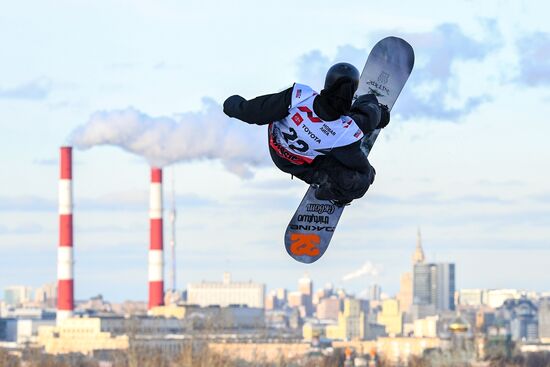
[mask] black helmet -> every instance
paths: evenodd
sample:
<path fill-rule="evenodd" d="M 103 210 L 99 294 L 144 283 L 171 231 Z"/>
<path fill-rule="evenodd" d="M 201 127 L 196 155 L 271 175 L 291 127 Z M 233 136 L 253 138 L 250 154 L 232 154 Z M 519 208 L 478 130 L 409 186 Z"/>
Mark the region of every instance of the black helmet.
<path fill-rule="evenodd" d="M 352 65 L 348 63 L 342 62 L 334 65 L 328 70 L 326 76 L 325 80 L 324 89 L 328 89 L 332 86 L 339 80 L 343 78 L 350 80 L 354 83 L 355 87 L 354 91 L 358 89 L 360 75 L 358 70 Z"/>

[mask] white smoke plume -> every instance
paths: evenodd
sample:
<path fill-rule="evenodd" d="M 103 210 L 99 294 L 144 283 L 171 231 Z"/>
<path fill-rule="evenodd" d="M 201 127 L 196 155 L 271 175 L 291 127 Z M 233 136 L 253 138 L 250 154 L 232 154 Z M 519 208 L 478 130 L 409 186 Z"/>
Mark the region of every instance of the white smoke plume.
<path fill-rule="evenodd" d="M 113 145 L 145 158 L 151 166 L 161 167 L 175 163 L 203 159 L 219 159 L 228 170 L 242 177 L 250 177 L 252 173 L 249 168 L 269 163 L 269 156 L 267 149 L 267 136 L 266 127 L 251 126 L 241 121 L 227 117 L 222 111 L 222 107 L 212 99 L 203 99 L 204 109 L 199 112 L 191 112 L 172 117 L 151 117 L 131 107 L 123 110 L 98 111 L 93 114 L 87 123 L 78 127 L 71 133 L 69 140 L 72 145 L 80 149 L 88 149 L 97 145 Z"/>
<path fill-rule="evenodd" d="M 362 267 L 352 272 L 347 274 L 342 277 L 342 281 L 347 281 L 355 279 L 364 276 L 368 276 L 377 277 L 380 273 L 380 267 L 371 263 L 370 261 L 367 261 Z"/>

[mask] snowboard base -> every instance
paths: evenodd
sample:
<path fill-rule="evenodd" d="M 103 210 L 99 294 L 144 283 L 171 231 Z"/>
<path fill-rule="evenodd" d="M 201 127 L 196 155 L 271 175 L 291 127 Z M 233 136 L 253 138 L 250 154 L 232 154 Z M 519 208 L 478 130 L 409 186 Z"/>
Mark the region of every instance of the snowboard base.
<path fill-rule="evenodd" d="M 338 206 L 326 200 L 320 200 L 315 197 L 316 186 L 311 185 L 306 193 L 288 226 L 285 235 L 285 244 L 288 254 L 296 260 L 303 263 L 312 263 L 319 259 L 325 252 L 333 235 L 344 208 L 343 206 Z"/>

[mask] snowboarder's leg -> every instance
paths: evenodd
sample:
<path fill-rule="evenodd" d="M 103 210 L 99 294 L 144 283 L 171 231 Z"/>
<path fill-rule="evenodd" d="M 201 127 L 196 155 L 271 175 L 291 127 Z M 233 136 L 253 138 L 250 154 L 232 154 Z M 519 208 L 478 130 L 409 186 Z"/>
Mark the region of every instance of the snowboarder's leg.
<path fill-rule="evenodd" d="M 281 157 L 270 147 L 270 154 L 274 163 L 279 169 L 296 177 L 309 184 L 314 184 L 318 186 L 315 195 L 318 199 L 335 201 L 340 204 L 344 205 L 365 195 L 368 189 L 374 180 L 375 172 L 374 168 L 371 166 L 364 172 L 353 170 L 348 168 L 335 159 L 329 156 L 321 156 L 316 158 L 312 164 L 296 165 Z"/>
<path fill-rule="evenodd" d="M 271 157 L 274 163 L 278 168 L 284 172 L 292 175 L 296 177 L 309 184 L 315 183 L 315 164 L 309 165 L 298 165 L 294 164 L 279 156 L 274 149 L 270 145 L 269 149 Z"/>
<path fill-rule="evenodd" d="M 370 165 L 368 170 L 362 172 L 350 169 L 331 157 L 323 157 L 318 166 L 317 173 L 317 181 L 319 181 L 319 187 L 316 191 L 316 198 L 324 200 L 331 200 L 343 205 L 348 203 L 365 195 L 368 189 L 374 180 L 375 172 L 374 168 Z"/>

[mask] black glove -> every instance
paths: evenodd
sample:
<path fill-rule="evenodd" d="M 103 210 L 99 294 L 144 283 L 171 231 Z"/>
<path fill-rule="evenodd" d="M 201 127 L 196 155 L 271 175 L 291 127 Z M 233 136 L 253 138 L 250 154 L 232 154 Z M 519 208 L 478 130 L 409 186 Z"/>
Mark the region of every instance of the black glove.
<path fill-rule="evenodd" d="M 387 105 L 380 104 L 379 107 L 380 107 L 381 115 L 380 121 L 377 127 L 379 129 L 381 129 L 385 127 L 389 124 L 390 120 L 390 113 L 389 109 Z"/>
<path fill-rule="evenodd" d="M 237 114 L 241 104 L 241 103 L 246 100 L 242 97 L 238 95 L 234 95 L 229 97 L 224 101 L 223 106 L 223 111 L 227 116 L 231 117 L 235 117 Z"/>
<path fill-rule="evenodd" d="M 362 111 L 361 107 L 362 105 L 366 105 L 370 103 L 373 103 L 377 105 L 379 104 L 377 97 L 373 94 L 366 94 L 358 97 L 353 103 L 351 109 L 351 111 Z"/>
<path fill-rule="evenodd" d="M 373 94 L 366 94 L 358 97 L 353 104 L 350 113 L 350 117 L 357 123 L 359 127 L 365 134 L 376 129 L 380 121 L 381 111 L 377 97 Z"/>

